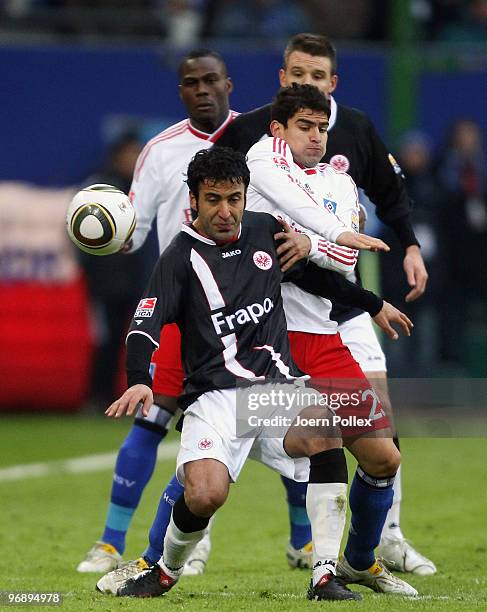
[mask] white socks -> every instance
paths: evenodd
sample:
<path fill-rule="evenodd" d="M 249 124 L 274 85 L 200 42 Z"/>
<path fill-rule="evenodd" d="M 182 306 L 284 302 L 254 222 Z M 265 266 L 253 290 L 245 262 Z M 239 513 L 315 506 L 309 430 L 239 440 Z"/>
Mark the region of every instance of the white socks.
<path fill-rule="evenodd" d="M 206 529 L 199 531 L 187 533 L 180 531 L 176 526 L 171 515 L 170 522 L 164 540 L 164 550 L 163 555 L 158 563 L 167 575 L 176 580 L 181 576 L 184 565 L 195 547 L 205 534 Z"/>
<path fill-rule="evenodd" d="M 325 573 L 336 573 L 335 567 L 338 559 L 340 545 L 345 525 L 347 502 L 347 485 L 343 483 L 309 483 L 306 498 L 306 507 L 312 530 L 313 556 L 313 585 L 316 585 Z"/>
<path fill-rule="evenodd" d="M 392 505 L 388 512 L 382 532 L 381 538 L 395 538 L 404 539 L 400 526 L 400 506 L 402 499 L 401 472 L 401 465 L 396 474 L 393 486 L 394 496 Z"/>

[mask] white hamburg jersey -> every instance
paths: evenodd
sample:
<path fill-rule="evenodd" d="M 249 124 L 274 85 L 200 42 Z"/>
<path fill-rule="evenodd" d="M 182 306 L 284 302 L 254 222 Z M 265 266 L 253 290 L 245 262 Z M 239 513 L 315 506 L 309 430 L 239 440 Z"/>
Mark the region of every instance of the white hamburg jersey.
<path fill-rule="evenodd" d="M 181 121 L 163 131 L 148 142 L 140 154 L 136 166 L 129 196 L 136 210 L 137 225 L 132 238 L 133 242 L 131 252 L 142 246 L 150 230 L 153 219 L 157 214 L 157 228 L 160 254 L 162 253 L 180 230 L 183 223 L 191 220 L 191 214 L 188 188 L 185 182 L 187 169 L 190 161 L 199 150 L 211 148 L 228 124 L 239 114 L 231 110 L 228 116 L 213 134 L 201 132 L 192 126 L 189 119 Z"/>
<path fill-rule="evenodd" d="M 251 147 L 247 155 L 247 161 L 251 174 L 247 200 L 247 209 L 255 211 L 267 212 L 283 219 L 297 231 L 305 232 L 310 238 L 312 246 L 309 259 L 319 266 L 334 270 L 346 275 L 352 274 L 357 261 L 358 251 L 337 245 L 333 242 L 344 231 L 359 231 L 359 205 L 356 185 L 348 174 L 336 170 L 329 165 L 321 163 L 310 169 L 303 169 L 295 163 L 288 145 L 282 139 L 270 137 L 260 141 Z M 329 319 L 332 305 L 329 300 L 305 292 L 292 283 L 283 283 L 282 292 L 288 330 L 322 334 L 333 334 L 337 332 L 337 323 Z"/>

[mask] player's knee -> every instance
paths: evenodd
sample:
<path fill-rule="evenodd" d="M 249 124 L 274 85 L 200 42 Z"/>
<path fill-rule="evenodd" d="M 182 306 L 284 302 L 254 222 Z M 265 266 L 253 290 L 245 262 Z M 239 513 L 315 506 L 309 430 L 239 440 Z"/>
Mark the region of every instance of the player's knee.
<path fill-rule="evenodd" d="M 186 503 L 191 512 L 199 516 L 206 517 L 210 517 L 225 503 L 228 493 L 228 488 L 222 485 L 215 483 L 213 484 L 205 483 L 204 486 L 202 484 L 190 487 L 186 487 L 185 492 Z"/>
<path fill-rule="evenodd" d="M 380 477 L 386 477 L 394 475 L 397 471 L 400 465 L 400 452 L 394 444 L 392 440 L 390 440 L 391 443 L 384 446 L 379 453 L 375 453 L 374 457 L 369 457 L 367 462 L 368 466 L 364 466 L 362 460 L 360 463 L 367 473 L 373 476 Z"/>
<path fill-rule="evenodd" d="M 328 450 L 341 447 L 341 438 L 340 433 L 333 425 L 333 414 L 328 408 L 318 407 L 310 407 L 305 409 L 300 413 L 285 439 L 284 445 L 286 452 L 292 456 L 309 456 Z"/>
<path fill-rule="evenodd" d="M 334 439 L 323 437 L 319 437 L 317 438 L 303 439 L 303 455 L 309 457 L 315 454 L 335 448 L 341 448 L 341 439 Z"/>

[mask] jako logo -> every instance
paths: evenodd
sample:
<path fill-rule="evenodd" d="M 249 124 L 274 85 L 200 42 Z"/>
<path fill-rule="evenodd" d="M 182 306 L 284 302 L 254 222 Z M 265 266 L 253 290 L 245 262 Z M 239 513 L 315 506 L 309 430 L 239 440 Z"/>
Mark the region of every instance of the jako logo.
<path fill-rule="evenodd" d="M 253 258 L 254 263 L 259 269 L 266 270 L 270 269 L 272 266 L 272 260 L 271 256 L 267 253 L 263 251 L 258 251 L 254 253 Z"/>
<path fill-rule="evenodd" d="M 219 334 L 226 333 L 235 330 L 235 323 L 242 325 L 252 322 L 257 325 L 261 317 L 271 311 L 274 305 L 270 298 L 265 298 L 263 304 L 255 303 L 238 310 L 233 314 L 225 316 L 220 312 L 214 313 L 211 317 L 215 330 Z"/>
<path fill-rule="evenodd" d="M 237 249 L 235 250 L 224 252 L 222 252 L 222 258 L 227 258 L 242 254 L 241 253 L 241 250 Z"/>

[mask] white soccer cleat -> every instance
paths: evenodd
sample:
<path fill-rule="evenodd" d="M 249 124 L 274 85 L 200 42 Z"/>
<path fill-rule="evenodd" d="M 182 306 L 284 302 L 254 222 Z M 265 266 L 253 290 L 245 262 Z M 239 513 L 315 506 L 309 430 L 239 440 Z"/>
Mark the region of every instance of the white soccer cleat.
<path fill-rule="evenodd" d="M 138 558 L 138 559 L 125 563 L 118 568 L 104 575 L 96 584 L 96 589 L 102 593 L 116 595 L 118 590 L 126 581 L 142 571 L 150 567 L 143 557 Z"/>
<path fill-rule="evenodd" d="M 390 570 L 424 576 L 434 575 L 437 571 L 435 564 L 417 551 L 403 538 L 386 536 L 382 538 L 377 551 L 384 563 Z"/>
<path fill-rule="evenodd" d="M 337 565 L 337 575 L 346 584 L 360 584 L 369 588 L 376 592 L 381 593 L 398 595 L 412 597 L 418 595 L 418 591 L 406 582 L 395 576 L 388 570 L 380 559 L 377 559 L 371 567 L 365 570 L 354 570 L 350 565 L 344 556 L 339 561 Z"/>
<path fill-rule="evenodd" d="M 291 568 L 308 569 L 313 569 L 312 548 L 312 542 L 310 542 L 303 547 L 299 549 L 294 548 L 289 542 L 286 555 L 287 557 L 288 563 Z"/>
<path fill-rule="evenodd" d="M 211 549 L 211 543 L 208 531 L 201 541 L 197 544 L 186 563 L 184 566 L 182 574 L 184 576 L 193 576 L 200 575 L 204 573 Z"/>
<path fill-rule="evenodd" d="M 122 556 L 117 552 L 116 548 L 109 544 L 102 541 L 97 541 L 91 550 L 87 554 L 84 560 L 80 562 L 77 567 L 77 571 L 83 573 L 104 573 L 109 572 L 119 567 L 122 562 Z"/>

